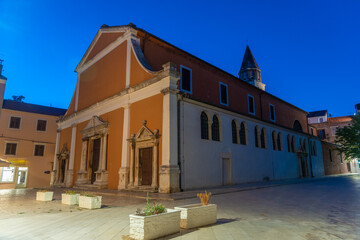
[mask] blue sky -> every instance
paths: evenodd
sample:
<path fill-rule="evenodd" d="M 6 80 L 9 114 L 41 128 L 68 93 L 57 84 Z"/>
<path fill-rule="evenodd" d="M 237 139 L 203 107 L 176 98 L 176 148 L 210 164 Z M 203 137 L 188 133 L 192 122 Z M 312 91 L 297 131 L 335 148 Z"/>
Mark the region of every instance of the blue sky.
<path fill-rule="evenodd" d="M 76 81 L 74 70 L 101 25 L 124 25 L 131 22 L 143 29 L 236 76 L 241 64 L 247 41 L 262 71 L 262 78 L 267 91 L 307 111 L 327 109 L 332 116 L 350 115 L 355 112 L 354 105 L 360 102 L 360 70 L 360 0 L 330 1 L 259 1 L 140 1 L 92 1 L 0 0 L 0 59 L 4 59 L 4 76 L 8 77 L 5 98 L 21 94 L 25 96 L 25 102 L 57 107 L 67 108 L 70 102 Z"/>

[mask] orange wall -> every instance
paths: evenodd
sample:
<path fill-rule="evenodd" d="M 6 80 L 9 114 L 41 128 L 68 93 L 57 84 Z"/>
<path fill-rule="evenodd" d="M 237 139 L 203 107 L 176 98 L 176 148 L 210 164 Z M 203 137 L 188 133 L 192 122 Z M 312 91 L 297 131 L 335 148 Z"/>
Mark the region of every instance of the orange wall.
<path fill-rule="evenodd" d="M 75 184 L 75 182 L 77 179 L 77 173 L 80 169 L 81 158 L 82 146 L 82 139 L 81 130 L 87 126 L 88 121 L 87 121 L 77 124 L 76 129 L 76 133 L 75 150 L 76 148 L 74 159 L 75 157 L 74 161 L 73 184 Z"/>
<path fill-rule="evenodd" d="M 44 171 L 51 171 L 52 163 L 54 159 L 56 136 L 56 132 L 57 126 L 56 121 L 58 118 L 54 116 L 32 113 L 10 110 L 6 109 L 2 109 L 2 112 L 0 120 L 0 134 L 3 138 L 0 138 L 0 158 L 11 161 L 15 159 L 22 159 L 27 162 L 22 167 L 28 167 L 27 183 L 26 187 L 30 188 L 35 187 L 48 187 L 50 183 L 50 174 L 45 174 Z M 17 143 L 16 156 L 5 155 L 6 142 L 13 142 Z M 20 129 L 13 129 L 9 128 L 10 116 L 21 117 Z M 34 149 L 36 143 L 45 145 L 44 156 L 34 156 Z M 47 126 L 45 132 L 36 131 L 37 120 L 47 120 Z M 15 184 L 0 184 L 0 185 L 4 185 L 0 188 L 6 188 L 12 185 L 12 189 Z M 16 177 L 15 175 L 14 181 L 16 181 Z"/>
<path fill-rule="evenodd" d="M 162 134 L 162 116 L 163 96 L 161 93 L 156 95 L 148 98 L 141 101 L 136 102 L 131 105 L 130 112 L 130 118 L 131 122 L 130 127 L 130 134 L 137 134 L 142 126 L 142 121 L 147 119 L 147 126 L 153 133 L 155 129 L 159 129 L 160 135 Z M 160 137 L 159 150 L 159 168 L 162 162 L 161 151 L 162 146 L 161 143 L 161 137 Z"/>
<path fill-rule="evenodd" d="M 60 135 L 60 141 L 59 148 L 59 152 L 61 151 L 65 143 L 68 150 L 69 151 L 71 151 L 71 141 L 72 127 L 68 127 L 68 128 L 61 130 Z"/>
<path fill-rule="evenodd" d="M 80 74 L 79 99 L 78 106 L 78 110 L 83 109 L 91 105 L 115 94 L 124 89 L 125 89 L 126 75 L 126 42 L 124 42 L 100 60 L 90 67 L 87 70 Z"/>
<path fill-rule="evenodd" d="M 75 100 L 76 88 L 75 88 L 70 104 L 65 115 L 65 116 L 72 115 L 70 114 L 74 113 L 75 109 Z"/>
<path fill-rule="evenodd" d="M 131 72 L 130 76 L 131 78 L 130 82 L 130 86 L 134 86 L 154 76 L 145 71 L 136 58 L 133 51 L 131 51 Z"/>

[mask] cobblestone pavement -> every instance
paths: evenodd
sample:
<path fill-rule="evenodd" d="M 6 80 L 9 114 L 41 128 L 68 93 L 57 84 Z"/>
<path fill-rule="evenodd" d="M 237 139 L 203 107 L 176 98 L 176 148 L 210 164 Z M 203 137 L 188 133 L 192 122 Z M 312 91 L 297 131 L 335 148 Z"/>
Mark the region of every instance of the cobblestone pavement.
<path fill-rule="evenodd" d="M 325 178 L 317 181 L 272 187 L 246 191 L 220 194 L 213 196 L 211 200 L 218 205 L 218 222 L 214 225 L 188 230 L 183 230 L 178 234 L 169 236 L 163 239 L 273 239 L 280 240 L 297 239 L 310 240 L 333 239 L 360 239 L 360 175 Z M 137 208 L 142 208 L 145 203 L 145 199 L 107 194 L 103 195 L 103 208 L 98 210 L 85 210 L 60 204 L 60 198 L 61 190 L 56 190 L 53 202 L 35 202 L 36 189 L 19 189 L 17 190 L 0 190 L 0 240 L 55 239 L 128 239 L 129 231 L 129 214 L 134 213 Z M 167 207 L 171 207 L 199 202 L 196 198 L 188 198 L 180 200 L 160 200 Z"/>

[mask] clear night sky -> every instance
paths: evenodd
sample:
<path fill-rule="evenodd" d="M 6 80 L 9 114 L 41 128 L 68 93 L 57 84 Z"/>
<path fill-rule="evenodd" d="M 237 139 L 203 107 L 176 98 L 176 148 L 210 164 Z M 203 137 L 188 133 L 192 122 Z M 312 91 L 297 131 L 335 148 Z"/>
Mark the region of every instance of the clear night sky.
<path fill-rule="evenodd" d="M 355 112 L 354 105 L 360 102 L 360 0 L 288 1 L 259 1 L 148 1 L 96 1 L 0 0 L 0 59 L 5 59 L 3 75 L 8 78 L 5 94 L 5 98 L 21 94 L 25 96 L 25 102 L 57 107 L 67 108 L 71 100 L 77 77 L 74 70 L 101 25 L 125 25 L 131 22 L 141 28 L 202 59 L 236 76 L 241 64 L 247 41 L 262 71 L 262 79 L 266 86 L 267 91 L 307 111 L 327 109 L 332 116 L 350 115 Z"/>

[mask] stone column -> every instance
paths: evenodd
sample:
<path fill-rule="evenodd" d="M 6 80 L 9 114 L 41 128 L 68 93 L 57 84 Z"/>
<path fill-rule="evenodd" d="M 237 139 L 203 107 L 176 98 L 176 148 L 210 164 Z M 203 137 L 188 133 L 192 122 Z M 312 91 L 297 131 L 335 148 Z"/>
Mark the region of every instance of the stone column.
<path fill-rule="evenodd" d="M 129 183 L 129 142 L 127 141 L 129 137 L 130 133 L 130 105 L 126 105 L 128 106 L 124 106 L 124 115 L 123 128 L 122 145 L 121 166 L 118 173 L 119 173 L 119 180 L 118 189 L 126 189 Z"/>
<path fill-rule="evenodd" d="M 75 123 L 72 127 L 72 134 L 71 141 L 70 154 L 69 163 L 69 167 L 66 171 L 65 184 L 66 187 L 72 187 L 73 185 L 73 172 L 74 166 L 75 154 L 76 148 L 75 150 L 76 144 L 76 125 Z"/>
<path fill-rule="evenodd" d="M 82 138 L 82 147 L 81 158 L 80 169 L 78 172 L 78 177 L 76 183 L 77 184 L 82 184 L 87 183 L 87 177 L 86 165 L 87 161 L 88 143 L 88 138 L 84 138 L 83 140 Z"/>
<path fill-rule="evenodd" d="M 176 82 L 178 78 L 173 77 L 169 75 L 169 88 L 162 90 L 163 96 L 163 103 L 162 136 L 162 166 L 160 167 L 160 171 L 159 192 L 163 193 L 178 192 L 179 190 L 179 172 L 180 174 L 178 163 L 178 135 L 177 102 L 177 98 L 176 94 L 178 90 L 176 88 Z"/>
<path fill-rule="evenodd" d="M 135 156 L 135 145 L 136 147 L 135 138 L 134 140 L 135 136 L 133 133 L 130 140 L 129 138 L 129 140 L 131 144 L 130 162 L 130 173 L 129 182 L 129 186 L 134 186 L 134 172 Z"/>
<path fill-rule="evenodd" d="M 153 157 L 152 174 L 152 182 L 151 186 L 154 188 L 157 188 L 158 186 L 158 151 L 159 141 L 158 137 L 159 135 L 159 131 L 160 130 L 156 129 L 155 130 L 154 136 L 155 135 L 153 151 Z"/>
<path fill-rule="evenodd" d="M 57 130 L 56 140 L 55 149 L 53 165 L 53 168 L 51 173 L 50 186 L 53 186 L 56 180 L 57 164 L 57 155 L 59 150 L 60 138 L 60 130 Z"/>
<path fill-rule="evenodd" d="M 106 169 L 106 163 L 107 143 L 107 139 L 108 133 L 103 133 L 105 134 L 101 137 L 100 148 L 100 159 L 99 166 L 95 173 L 96 173 L 96 180 L 94 183 L 94 185 L 98 185 L 100 189 L 101 188 L 107 188 L 108 182 L 108 172 Z"/>

